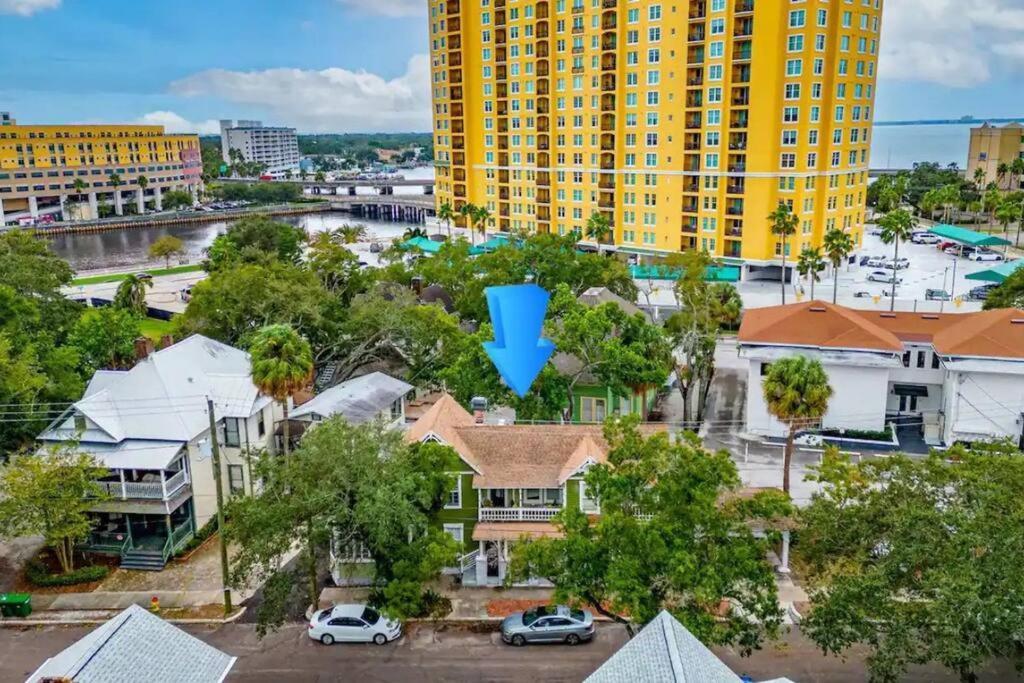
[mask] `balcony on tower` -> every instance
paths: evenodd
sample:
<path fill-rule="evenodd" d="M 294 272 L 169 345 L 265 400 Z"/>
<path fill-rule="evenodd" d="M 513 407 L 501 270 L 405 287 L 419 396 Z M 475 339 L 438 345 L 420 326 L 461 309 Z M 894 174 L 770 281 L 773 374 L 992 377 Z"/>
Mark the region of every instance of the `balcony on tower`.
<path fill-rule="evenodd" d="M 508 95 L 508 89 L 507 84 L 503 83 L 497 83 L 496 86 L 496 96 L 502 99 L 506 99 Z"/>
<path fill-rule="evenodd" d="M 684 136 L 684 150 L 689 151 L 699 151 L 701 147 L 701 133 L 686 133 Z"/>
<path fill-rule="evenodd" d="M 615 10 L 608 10 L 603 13 L 602 20 L 602 29 L 605 31 L 615 30 L 617 27 L 617 15 Z"/>
<path fill-rule="evenodd" d="M 497 64 L 504 64 L 507 60 L 507 49 L 504 47 L 499 47 L 495 49 L 495 60 Z"/>
<path fill-rule="evenodd" d="M 499 199 L 502 201 L 508 201 L 509 197 L 509 190 L 507 186 L 499 187 Z"/>
<path fill-rule="evenodd" d="M 455 16 L 448 19 L 447 26 L 449 34 L 458 34 L 461 30 L 461 22 L 459 17 Z"/>
<path fill-rule="evenodd" d="M 551 214 L 550 207 L 546 206 L 538 206 L 536 214 L 538 220 L 548 222 L 546 221 L 550 221 Z"/>
<path fill-rule="evenodd" d="M 610 93 L 604 93 L 601 97 L 601 112 L 614 112 L 616 108 L 616 99 L 614 94 Z"/>
<path fill-rule="evenodd" d="M 537 110 L 538 114 L 548 114 L 550 111 L 550 103 L 549 99 L 545 98 L 541 98 L 537 100 Z"/>
<path fill-rule="evenodd" d="M 547 152 L 541 152 L 537 154 L 537 166 L 540 168 L 550 168 L 550 154 Z"/>
<path fill-rule="evenodd" d="M 550 121 L 549 116 L 545 115 L 538 115 L 536 122 L 537 131 L 540 133 L 545 133 L 549 132 L 550 126 Z"/>
<path fill-rule="evenodd" d="M 705 48 L 702 46 L 689 46 L 687 53 L 687 63 L 690 65 L 699 65 L 705 63 Z"/>
<path fill-rule="evenodd" d="M 508 118 L 499 118 L 497 124 L 497 131 L 499 134 L 507 134 L 509 127 Z"/>
<path fill-rule="evenodd" d="M 462 119 L 453 119 L 451 123 L 451 132 L 454 134 L 464 134 L 464 123 Z"/>
<path fill-rule="evenodd" d="M 605 190 L 614 190 L 616 186 L 616 175 L 612 173 L 601 173 L 599 180 L 599 188 Z"/>
<path fill-rule="evenodd" d="M 550 189 L 538 189 L 537 191 L 536 200 L 538 204 L 550 204 Z"/>
<path fill-rule="evenodd" d="M 729 149 L 733 151 L 745 151 L 747 148 L 747 133 L 731 133 L 729 139 Z"/>
<path fill-rule="evenodd" d="M 460 10 L 460 5 L 459 0 L 449 0 L 446 4 L 446 10 L 448 15 L 455 15 L 459 14 Z"/>
<path fill-rule="evenodd" d="M 606 32 L 602 34 L 601 44 L 602 50 L 606 52 L 611 51 L 615 51 L 617 48 L 617 35 L 612 32 Z"/>
<path fill-rule="evenodd" d="M 741 86 L 739 87 L 733 87 L 732 90 L 731 104 L 734 106 L 749 106 L 750 102 L 750 89 L 746 86 Z"/>
<path fill-rule="evenodd" d="M 453 68 L 457 68 L 462 66 L 462 61 L 461 52 L 457 51 L 449 52 L 448 58 L 448 62 L 449 66 Z"/>
<path fill-rule="evenodd" d="M 537 183 L 538 187 L 550 187 L 550 171 L 537 171 Z"/>
<path fill-rule="evenodd" d="M 688 32 L 688 42 L 694 43 L 703 42 L 706 38 L 705 24 L 696 23 L 691 25 L 690 26 Z"/>
<path fill-rule="evenodd" d="M 454 184 L 454 196 L 460 198 L 464 198 L 467 196 L 466 191 L 466 184 Z"/>
<path fill-rule="evenodd" d="M 545 39 L 549 37 L 549 24 L 548 20 L 541 20 L 536 23 L 535 30 L 536 37 L 539 39 Z"/>
<path fill-rule="evenodd" d="M 754 6 L 755 0 L 736 0 L 734 6 L 734 15 L 740 15 L 754 12 Z"/>
<path fill-rule="evenodd" d="M 464 136 L 460 135 L 456 135 L 452 137 L 452 146 L 453 150 L 465 150 L 465 140 Z"/>
<path fill-rule="evenodd" d="M 601 151 L 615 151 L 615 135 L 612 133 L 601 133 Z"/>
<path fill-rule="evenodd" d="M 537 19 L 547 19 L 549 16 L 549 3 L 545 0 L 541 0 L 536 3 L 535 10 L 535 14 Z"/>
<path fill-rule="evenodd" d="M 699 89 L 688 90 L 686 96 L 686 108 L 701 108 L 703 105 L 703 91 Z"/>
<path fill-rule="evenodd" d="M 700 155 L 698 154 L 688 153 L 684 155 L 683 170 L 687 172 L 700 172 Z"/>
<path fill-rule="evenodd" d="M 495 41 L 496 45 L 501 45 L 507 43 L 507 34 L 506 29 L 502 28 L 497 28 L 494 33 Z"/>
<path fill-rule="evenodd" d="M 683 217 L 681 225 L 681 232 L 692 234 L 697 232 L 698 228 L 698 218 L 694 216 L 695 217 Z"/>
<path fill-rule="evenodd" d="M 740 239 L 743 235 L 743 222 L 742 218 L 731 217 L 727 217 L 724 232 L 727 239 Z"/>
<path fill-rule="evenodd" d="M 499 203 L 499 215 L 503 218 L 507 218 L 510 214 L 510 210 L 509 205 L 507 202 L 508 201 Z"/>
<path fill-rule="evenodd" d="M 735 129 L 745 129 L 748 127 L 749 117 L 749 112 L 745 110 L 731 112 L 730 117 L 730 128 Z"/>
<path fill-rule="evenodd" d="M 504 26 L 506 23 L 506 14 L 504 9 L 500 9 L 495 11 L 494 16 L 496 26 Z"/>
<path fill-rule="evenodd" d="M 461 50 L 461 37 L 458 35 L 449 35 L 448 38 L 448 46 L 450 51 Z"/>
<path fill-rule="evenodd" d="M 509 172 L 506 168 L 498 171 L 498 179 L 499 183 L 507 184 L 509 181 Z"/>
<path fill-rule="evenodd" d="M 689 12 L 689 19 L 692 21 L 705 19 L 707 16 L 706 2 L 703 0 L 690 3 Z"/>
<path fill-rule="evenodd" d="M 535 49 L 536 57 L 539 59 L 543 59 L 548 57 L 550 52 L 550 48 L 548 42 L 538 42 Z"/>
<path fill-rule="evenodd" d="M 748 64 L 740 64 L 734 66 L 732 72 L 732 81 L 734 85 L 747 84 L 750 82 L 751 72 L 751 66 Z"/>
<path fill-rule="evenodd" d="M 746 173 L 746 157 L 742 154 L 729 154 L 728 172 L 733 173 Z"/>
<path fill-rule="evenodd" d="M 683 197 L 682 210 L 683 213 L 698 213 L 699 207 L 698 199 L 695 197 L 690 197 Z"/>
<path fill-rule="evenodd" d="M 608 152 L 602 152 L 600 158 L 600 168 L 603 170 L 615 170 L 615 157 L 614 153 Z"/>
<path fill-rule="evenodd" d="M 466 172 L 464 168 L 455 168 L 453 174 L 453 179 L 457 182 L 465 182 L 467 176 Z"/>
<path fill-rule="evenodd" d="M 691 112 L 686 114 L 685 121 L 685 127 L 691 130 L 695 129 L 699 130 L 702 126 L 702 112 Z"/>
<path fill-rule="evenodd" d="M 745 177 L 733 177 L 728 179 L 727 189 L 726 187 L 727 194 L 736 195 L 743 195 L 745 191 Z"/>
<path fill-rule="evenodd" d="M 507 67 L 504 65 L 498 65 L 495 70 L 496 79 L 499 81 L 503 81 L 507 80 Z"/>
<path fill-rule="evenodd" d="M 603 74 L 601 78 L 601 90 L 605 92 L 614 91 L 616 88 L 616 78 L 614 74 Z"/>
<path fill-rule="evenodd" d="M 541 151 L 548 151 L 550 148 L 550 136 L 547 134 L 541 134 L 537 136 L 537 149 Z"/>
<path fill-rule="evenodd" d="M 452 157 L 452 164 L 455 166 L 465 166 L 465 152 L 453 152 Z"/>
<path fill-rule="evenodd" d="M 683 176 L 683 187 L 682 191 L 685 193 L 699 193 L 699 178 L 695 176 Z"/>
<path fill-rule="evenodd" d="M 498 162 L 499 166 L 506 167 L 509 163 L 509 156 L 508 152 L 499 151 L 498 156 Z"/>
<path fill-rule="evenodd" d="M 616 9 L 618 2 L 618 0 L 602 0 L 602 9 Z"/>
<path fill-rule="evenodd" d="M 604 71 L 615 71 L 617 62 L 616 59 L 616 55 L 612 53 L 602 55 L 601 64 L 601 69 Z"/>
<path fill-rule="evenodd" d="M 605 132 L 614 132 L 616 129 L 616 119 L 614 114 L 610 113 L 603 113 L 601 116 L 601 130 Z"/>
<path fill-rule="evenodd" d="M 599 194 L 598 204 L 599 208 L 606 209 L 613 209 L 615 206 L 615 194 L 614 190 L 601 190 Z"/>
<path fill-rule="evenodd" d="M 744 210 L 744 201 L 741 199 L 728 199 L 726 206 L 726 216 L 742 217 Z"/>
<path fill-rule="evenodd" d="M 539 77 L 548 77 L 550 72 L 548 59 L 539 59 L 536 64 L 536 75 Z"/>
<path fill-rule="evenodd" d="M 752 36 L 753 32 L 753 17 L 744 17 L 738 18 L 734 21 L 734 28 L 733 35 L 737 38 L 744 38 Z"/>
<path fill-rule="evenodd" d="M 461 85 L 460 85 L 450 87 L 450 98 L 453 100 L 463 100 L 463 89 Z"/>
<path fill-rule="evenodd" d="M 733 51 L 733 61 L 749 61 L 752 57 L 752 42 L 749 40 L 739 40 L 734 42 Z"/>
<path fill-rule="evenodd" d="M 704 84 L 704 76 L 702 68 L 696 67 L 698 68 L 688 68 L 687 75 L 687 85 L 690 87 L 698 87 Z"/>
<path fill-rule="evenodd" d="M 506 150 L 509 148 L 509 144 L 507 135 L 498 135 L 498 150 Z"/>
<path fill-rule="evenodd" d="M 549 80 L 546 78 L 539 78 L 536 82 L 536 91 L 539 96 L 545 96 L 549 94 L 550 90 Z"/>

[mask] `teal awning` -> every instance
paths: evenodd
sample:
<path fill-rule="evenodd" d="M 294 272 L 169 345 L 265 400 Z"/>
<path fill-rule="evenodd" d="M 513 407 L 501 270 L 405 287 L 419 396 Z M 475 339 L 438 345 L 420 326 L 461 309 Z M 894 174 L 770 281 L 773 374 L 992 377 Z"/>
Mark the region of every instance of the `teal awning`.
<path fill-rule="evenodd" d="M 680 270 L 666 266 L 656 265 L 635 265 L 630 267 L 631 275 L 634 279 L 649 279 L 676 280 L 682 275 Z M 740 280 L 741 268 L 734 266 L 710 266 L 705 273 L 705 280 L 716 282 L 736 282 Z"/>
<path fill-rule="evenodd" d="M 512 241 L 507 237 L 503 235 L 497 235 L 481 243 L 470 248 L 470 255 L 479 255 L 485 253 L 489 253 L 494 251 L 501 247 L 512 244 Z"/>
<path fill-rule="evenodd" d="M 966 275 L 966 279 L 996 283 L 1001 284 L 1017 270 L 1024 266 L 1024 259 L 1004 262 L 992 268 Z"/>
<path fill-rule="evenodd" d="M 964 244 L 976 247 L 981 247 L 1009 245 L 1009 241 L 997 236 L 960 227 L 942 224 L 930 228 L 929 232 L 941 237 Z"/>
<path fill-rule="evenodd" d="M 433 241 L 424 237 L 414 237 L 402 243 L 403 248 L 408 249 L 417 248 L 425 252 L 434 254 L 440 251 L 442 243 Z"/>

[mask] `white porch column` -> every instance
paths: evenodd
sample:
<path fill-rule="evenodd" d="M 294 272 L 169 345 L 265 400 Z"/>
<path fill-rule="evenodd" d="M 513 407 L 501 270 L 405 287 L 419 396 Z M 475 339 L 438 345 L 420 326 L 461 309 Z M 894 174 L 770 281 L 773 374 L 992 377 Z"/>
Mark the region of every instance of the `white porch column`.
<path fill-rule="evenodd" d="M 166 476 L 166 470 L 161 470 L 161 483 L 163 498 L 165 500 L 167 499 Z"/>
<path fill-rule="evenodd" d="M 136 193 L 136 204 L 138 213 L 141 215 L 145 212 L 145 203 L 144 190 L 141 188 L 139 188 Z"/>
<path fill-rule="evenodd" d="M 162 188 L 158 186 L 154 188 L 155 203 L 155 207 L 157 211 L 163 211 L 162 198 Z"/>
<path fill-rule="evenodd" d="M 479 541 L 479 553 L 476 559 L 476 565 L 475 569 L 476 573 L 476 582 L 478 586 L 484 586 L 487 582 L 487 561 L 484 541 Z"/>
<path fill-rule="evenodd" d="M 32 218 L 34 219 L 38 218 L 39 215 L 37 198 L 34 196 L 30 196 L 28 199 L 29 211 Z"/>
<path fill-rule="evenodd" d="M 0 229 L 5 225 L 5 216 L 4 209 L 3 200 L 4 199 L 0 198 Z"/>
<path fill-rule="evenodd" d="M 67 206 L 67 196 L 62 194 L 59 197 L 61 211 L 60 213 L 62 221 L 68 221 Z"/>
<path fill-rule="evenodd" d="M 97 193 L 92 192 L 88 194 L 89 205 L 90 209 L 91 219 L 95 220 L 99 217 L 98 208 L 98 202 Z"/>
<path fill-rule="evenodd" d="M 499 541 L 498 552 L 498 578 L 499 584 L 503 585 L 507 571 L 508 557 L 508 540 Z"/>
<path fill-rule="evenodd" d="M 124 478 L 124 470 L 118 470 L 120 478 L 121 487 L 122 495 L 122 499 L 127 499 L 125 479 Z"/>
<path fill-rule="evenodd" d="M 115 211 L 116 216 L 123 216 L 123 211 L 122 196 L 120 191 L 115 189 L 113 193 L 114 197 Z"/>
<path fill-rule="evenodd" d="M 790 572 L 789 563 L 790 535 L 790 531 L 787 530 L 782 532 L 782 547 L 780 561 L 780 565 L 777 571 L 780 573 L 787 574 Z"/>

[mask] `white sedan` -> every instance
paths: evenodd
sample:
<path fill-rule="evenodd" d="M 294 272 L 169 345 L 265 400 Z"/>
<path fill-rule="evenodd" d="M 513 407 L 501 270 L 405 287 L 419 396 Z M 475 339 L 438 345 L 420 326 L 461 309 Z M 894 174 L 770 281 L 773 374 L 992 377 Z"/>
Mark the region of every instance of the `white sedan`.
<path fill-rule="evenodd" d="M 1003 256 L 996 252 L 988 250 L 979 250 L 972 253 L 968 256 L 969 260 L 976 261 L 1003 261 Z"/>
<path fill-rule="evenodd" d="M 884 271 L 874 271 L 866 278 L 870 282 L 875 282 L 891 284 L 895 281 L 896 285 L 902 283 L 902 278 L 895 276 L 895 274 Z"/>
<path fill-rule="evenodd" d="M 337 642 L 373 643 L 382 645 L 401 637 L 401 623 L 385 618 L 372 608 L 364 605 L 349 604 L 336 606 L 315 612 L 309 623 L 308 630 L 309 637 L 326 645 L 331 645 Z"/>

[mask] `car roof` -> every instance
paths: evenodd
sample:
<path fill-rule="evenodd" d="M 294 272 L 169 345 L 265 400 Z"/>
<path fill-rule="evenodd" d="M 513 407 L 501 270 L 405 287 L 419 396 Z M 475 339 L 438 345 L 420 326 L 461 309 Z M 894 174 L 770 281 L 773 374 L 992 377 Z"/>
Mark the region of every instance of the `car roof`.
<path fill-rule="evenodd" d="M 335 605 L 332 611 L 332 616 L 339 617 L 360 617 L 367 606 L 360 604 L 343 604 L 341 605 Z"/>

